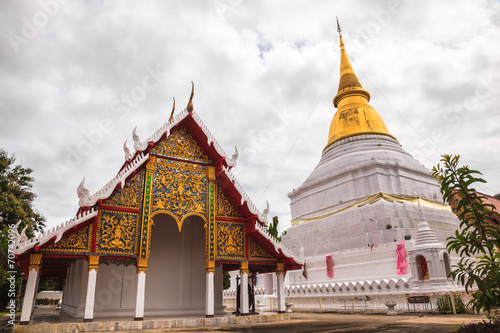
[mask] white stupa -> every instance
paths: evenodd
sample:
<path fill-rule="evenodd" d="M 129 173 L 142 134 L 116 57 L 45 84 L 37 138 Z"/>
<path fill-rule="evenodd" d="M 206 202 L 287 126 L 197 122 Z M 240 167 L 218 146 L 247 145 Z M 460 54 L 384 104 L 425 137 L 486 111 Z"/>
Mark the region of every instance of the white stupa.
<path fill-rule="evenodd" d="M 431 177 L 429 170 L 411 156 L 388 131 L 381 116 L 369 105 L 370 95 L 361 85 L 351 66 L 339 28 L 341 55 L 339 89 L 332 103 L 338 109 L 331 122 L 327 144 L 322 153 L 320 162 L 301 186 L 290 193 L 292 224 L 282 242 L 298 254 L 302 246 L 306 264 L 304 273 L 300 271 L 287 273 L 288 292 L 315 286 L 315 292 L 332 294 L 439 292 L 458 288 L 447 276 L 451 262 L 459 259 L 449 255 L 445 248 L 446 240 L 459 226 L 459 220 L 443 202 L 437 181 Z M 398 243 L 401 249 L 398 267 Z"/>

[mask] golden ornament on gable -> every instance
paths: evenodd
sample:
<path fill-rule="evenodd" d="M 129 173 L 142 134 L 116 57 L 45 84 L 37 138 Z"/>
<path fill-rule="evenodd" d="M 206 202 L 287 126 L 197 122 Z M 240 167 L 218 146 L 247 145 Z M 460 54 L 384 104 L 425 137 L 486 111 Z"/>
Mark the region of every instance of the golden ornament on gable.
<path fill-rule="evenodd" d="M 89 225 L 83 228 L 68 236 L 63 238 L 58 242 L 48 247 L 43 249 L 43 251 L 56 252 L 90 252 L 90 247 L 93 227 L 91 223 Z"/>
<path fill-rule="evenodd" d="M 172 212 L 180 221 L 187 213 L 198 213 L 204 215 L 206 211 L 206 201 L 207 173 L 206 166 L 201 165 L 169 160 L 160 160 L 157 164 L 155 170 L 155 178 L 153 187 L 152 210 L 154 212 L 159 210 Z"/>
<path fill-rule="evenodd" d="M 249 255 L 251 259 L 269 259 L 274 260 L 275 258 L 265 250 L 254 240 L 250 237 L 249 238 Z"/>
<path fill-rule="evenodd" d="M 187 132 L 186 128 L 182 126 L 176 131 L 170 134 L 170 136 L 157 145 L 151 152 L 151 154 L 155 154 L 161 156 L 170 157 L 200 162 L 211 162 L 210 160 L 190 134 Z"/>
<path fill-rule="evenodd" d="M 217 221 L 216 239 L 217 249 L 217 257 L 223 259 L 233 258 L 236 259 L 241 259 L 245 258 L 245 224 L 243 223 L 235 222 Z"/>
<path fill-rule="evenodd" d="M 131 180 L 124 185 L 124 187 L 111 196 L 108 200 L 105 201 L 104 205 L 109 206 L 128 208 L 140 208 L 140 204 L 142 196 L 143 180 L 144 171 L 141 171 L 134 176 Z"/>
<path fill-rule="evenodd" d="M 219 190 L 217 196 L 217 216 L 222 217 L 227 217 L 242 218 L 241 214 L 240 214 L 229 200 L 222 190 Z"/>
<path fill-rule="evenodd" d="M 139 214 L 122 212 L 106 211 L 102 211 L 99 215 L 99 228 L 97 233 L 96 252 L 103 253 L 135 254 L 137 247 L 137 229 L 139 218 Z"/>

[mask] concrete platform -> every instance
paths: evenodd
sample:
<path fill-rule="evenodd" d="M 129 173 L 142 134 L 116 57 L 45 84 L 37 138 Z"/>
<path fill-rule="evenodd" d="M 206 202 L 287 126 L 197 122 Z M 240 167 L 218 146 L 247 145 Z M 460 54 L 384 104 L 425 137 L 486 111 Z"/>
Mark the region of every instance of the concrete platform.
<path fill-rule="evenodd" d="M 128 331 L 135 330 L 153 330 L 169 328 L 210 327 L 212 326 L 266 323 L 286 320 L 291 318 L 289 314 L 263 313 L 257 315 L 241 316 L 236 316 L 228 314 L 211 318 L 204 318 L 193 316 L 162 318 L 146 318 L 142 321 L 134 321 L 127 318 L 99 318 L 92 322 L 85 323 L 78 319 L 71 318 L 58 310 L 55 310 L 53 306 L 40 306 L 35 309 L 30 325 L 16 325 L 12 332 L 21 333 L 57 333 L 80 332 Z"/>

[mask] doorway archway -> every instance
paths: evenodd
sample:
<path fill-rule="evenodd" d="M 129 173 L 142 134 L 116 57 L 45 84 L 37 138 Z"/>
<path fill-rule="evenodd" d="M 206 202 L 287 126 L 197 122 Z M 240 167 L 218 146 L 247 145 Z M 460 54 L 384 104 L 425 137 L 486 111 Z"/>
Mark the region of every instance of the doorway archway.
<path fill-rule="evenodd" d="M 154 315 L 197 314 L 204 314 L 205 290 L 205 231 L 203 227 L 205 222 L 200 216 L 192 215 L 184 219 L 180 232 L 175 218 L 169 214 L 161 213 L 153 217 L 154 224 L 151 231 L 150 255 L 148 262 L 145 297 L 145 315 Z"/>

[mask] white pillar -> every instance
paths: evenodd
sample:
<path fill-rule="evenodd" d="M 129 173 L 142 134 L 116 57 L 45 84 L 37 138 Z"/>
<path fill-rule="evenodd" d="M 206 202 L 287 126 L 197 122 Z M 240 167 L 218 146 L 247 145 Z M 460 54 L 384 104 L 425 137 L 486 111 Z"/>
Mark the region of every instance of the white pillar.
<path fill-rule="evenodd" d="M 28 325 L 35 305 L 36 296 L 37 292 L 37 288 L 39 280 L 39 272 L 42 256 L 41 254 L 30 254 L 30 261 L 28 277 L 26 285 L 25 293 L 23 301 L 23 305 L 21 314 L 20 323 L 22 325 Z"/>
<path fill-rule="evenodd" d="M 285 305 L 284 284 L 284 264 L 282 263 L 278 263 L 277 266 L 276 274 L 277 282 L 277 297 L 278 313 L 285 313 L 286 309 Z"/>
<path fill-rule="evenodd" d="M 134 321 L 142 321 L 144 317 L 145 295 L 146 272 L 147 268 L 147 258 L 137 258 L 137 284 L 136 303 Z"/>
<path fill-rule="evenodd" d="M 206 287 L 205 310 L 205 315 L 207 318 L 214 317 L 214 284 L 215 264 L 215 260 L 206 260 Z"/>
<path fill-rule="evenodd" d="M 36 300 L 37 292 L 39 287 L 40 277 L 40 273 L 37 273 L 36 286 L 35 284 L 34 292 L 34 296 L 32 304 L 31 313 L 33 313 L 36 305 Z"/>
<path fill-rule="evenodd" d="M 248 266 L 248 262 L 241 262 L 240 267 L 241 278 L 240 295 L 240 314 L 243 315 L 248 315 L 249 313 L 249 309 L 248 288 L 248 277 L 249 273 Z"/>
<path fill-rule="evenodd" d="M 95 294 L 97 275 L 98 268 L 99 262 L 99 255 L 89 255 L 89 272 L 86 297 L 84 317 L 84 322 L 92 322 L 94 313 Z"/>

